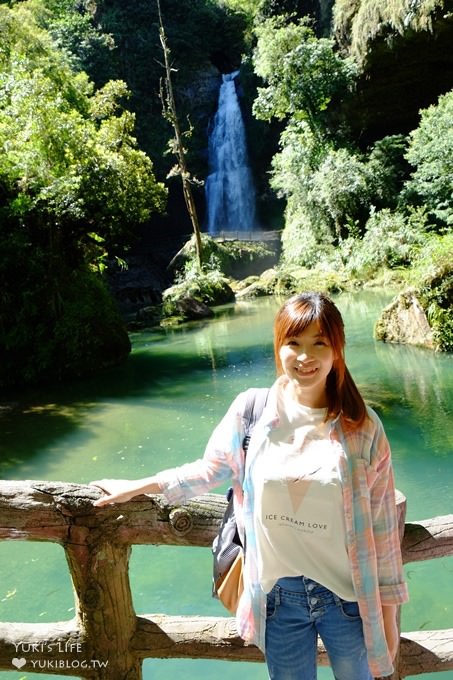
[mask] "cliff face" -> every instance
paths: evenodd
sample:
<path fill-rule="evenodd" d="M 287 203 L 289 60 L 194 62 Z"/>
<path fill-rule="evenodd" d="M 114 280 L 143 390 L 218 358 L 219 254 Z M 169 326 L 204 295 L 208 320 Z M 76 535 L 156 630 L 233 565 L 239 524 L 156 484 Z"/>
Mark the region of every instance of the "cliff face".
<path fill-rule="evenodd" d="M 427 1 L 392 3 L 391 9 L 388 2 L 375 3 L 370 0 L 358 0 L 354 3 L 346 0 L 337 0 L 334 12 L 334 33 L 343 53 L 349 53 L 359 61 L 361 69 L 356 95 L 345 107 L 345 114 L 356 136 L 364 146 L 389 134 L 406 133 L 418 126 L 418 112 L 437 101 L 438 96 L 450 90 L 453 84 L 453 0 L 435 0 L 428 5 Z"/>

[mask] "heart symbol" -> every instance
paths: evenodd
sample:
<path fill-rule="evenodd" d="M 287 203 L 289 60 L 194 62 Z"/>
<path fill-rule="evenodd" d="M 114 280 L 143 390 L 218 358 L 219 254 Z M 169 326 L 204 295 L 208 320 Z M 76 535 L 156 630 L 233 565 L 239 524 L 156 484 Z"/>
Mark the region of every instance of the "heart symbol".
<path fill-rule="evenodd" d="M 16 668 L 21 669 L 26 663 L 26 659 L 22 657 L 23 658 L 14 658 L 12 659 L 12 663 Z"/>

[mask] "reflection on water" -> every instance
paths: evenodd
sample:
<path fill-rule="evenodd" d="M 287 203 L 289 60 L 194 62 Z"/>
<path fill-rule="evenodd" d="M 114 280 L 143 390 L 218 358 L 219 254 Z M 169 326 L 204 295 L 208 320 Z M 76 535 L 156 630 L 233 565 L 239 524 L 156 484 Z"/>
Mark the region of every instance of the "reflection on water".
<path fill-rule="evenodd" d="M 3 478 L 64 480 L 84 483 L 102 477 L 140 477 L 200 456 L 210 432 L 236 394 L 249 386 L 269 385 L 274 379 L 271 327 L 279 301 L 269 298 L 223 308 L 214 320 L 171 330 L 134 333 L 132 354 L 126 365 L 91 379 L 58 388 L 30 391 L 7 410 L 1 410 L 0 474 Z M 408 518 L 413 520 L 451 513 L 451 456 L 453 440 L 453 368 L 451 355 L 439 355 L 420 349 L 373 342 L 372 328 L 379 311 L 389 300 L 388 294 L 359 293 L 338 296 L 337 301 L 345 319 L 347 334 L 347 358 L 352 374 L 384 421 L 392 446 L 397 485 L 408 498 Z M 210 597 L 211 557 L 207 549 L 137 546 L 132 551 L 131 581 L 137 613 L 162 612 L 173 614 L 223 615 L 220 605 Z M 63 553 L 59 545 L 0 543 L 0 620 L 47 621 L 69 619 L 73 614 L 73 599 Z M 453 558 L 406 566 L 411 598 L 403 613 L 403 629 L 446 628 L 453 626 L 452 588 Z M 264 680 L 266 673 L 263 665 L 190 660 L 146 660 L 144 678 L 215 678 L 220 673 L 225 680 L 232 680 L 239 674 L 250 680 Z M 0 673 L 2 679 L 58 677 L 10 671 Z M 419 677 L 452 680 L 453 672 Z M 329 669 L 319 669 L 320 680 L 332 677 Z M 187 590 L 187 573 L 192 587 Z"/>
<path fill-rule="evenodd" d="M 397 396 L 399 402 L 410 410 L 409 416 L 413 426 L 421 428 L 424 442 L 429 449 L 434 449 L 441 455 L 453 452 L 453 431 L 451 427 L 452 403 L 452 379 L 453 359 L 451 355 L 440 355 L 424 349 L 394 345 L 390 346 L 378 346 L 377 355 L 388 383 L 392 384 L 398 375 L 400 390 Z"/>

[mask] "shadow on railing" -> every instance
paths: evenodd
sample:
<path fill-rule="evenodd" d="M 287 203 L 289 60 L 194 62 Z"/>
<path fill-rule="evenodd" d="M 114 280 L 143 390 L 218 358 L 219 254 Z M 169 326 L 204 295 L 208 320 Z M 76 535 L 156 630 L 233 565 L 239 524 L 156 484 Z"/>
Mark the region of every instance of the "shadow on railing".
<path fill-rule="evenodd" d="M 133 606 L 129 580 L 128 565 L 132 544 L 161 544 L 210 546 L 225 508 L 224 496 L 212 494 L 197 498 L 180 507 L 170 506 L 163 496 L 141 496 L 125 504 L 97 509 L 91 503 L 100 492 L 92 487 L 55 482 L 35 481 L 1 481 L 0 486 L 0 539 L 11 540 L 53 541 L 64 547 L 74 588 L 76 616 L 71 621 L 48 623 L 0 623 L 0 669 L 76 676 L 98 680 L 142 679 L 142 661 L 146 658 L 199 658 L 238 661 L 263 661 L 262 653 L 255 647 L 244 643 L 236 632 L 234 619 L 225 617 L 174 616 L 155 614 L 136 616 Z M 397 670 L 392 677 L 398 679 L 419 674 L 453 669 L 453 629 L 402 633 Z M 453 514 L 405 525 L 402 547 L 404 562 L 420 561 L 453 554 Z M 401 524 L 404 525 L 405 499 L 398 493 L 397 502 Z M 322 666 L 329 664 L 324 649 L 319 645 L 319 661 Z"/>

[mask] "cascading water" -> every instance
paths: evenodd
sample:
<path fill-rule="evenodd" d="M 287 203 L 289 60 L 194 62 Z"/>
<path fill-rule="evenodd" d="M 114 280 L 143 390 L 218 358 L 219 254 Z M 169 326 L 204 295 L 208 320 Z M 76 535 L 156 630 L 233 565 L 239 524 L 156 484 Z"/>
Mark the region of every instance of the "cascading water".
<path fill-rule="evenodd" d="M 209 234 L 216 234 L 221 231 L 239 231 L 252 230 L 255 226 L 255 192 L 252 174 L 249 166 L 244 125 L 235 86 L 235 79 L 240 71 L 223 75 L 219 95 L 218 107 L 209 137 L 209 165 L 210 173 L 205 182 L 205 190 L 207 206 L 207 226 Z"/>

